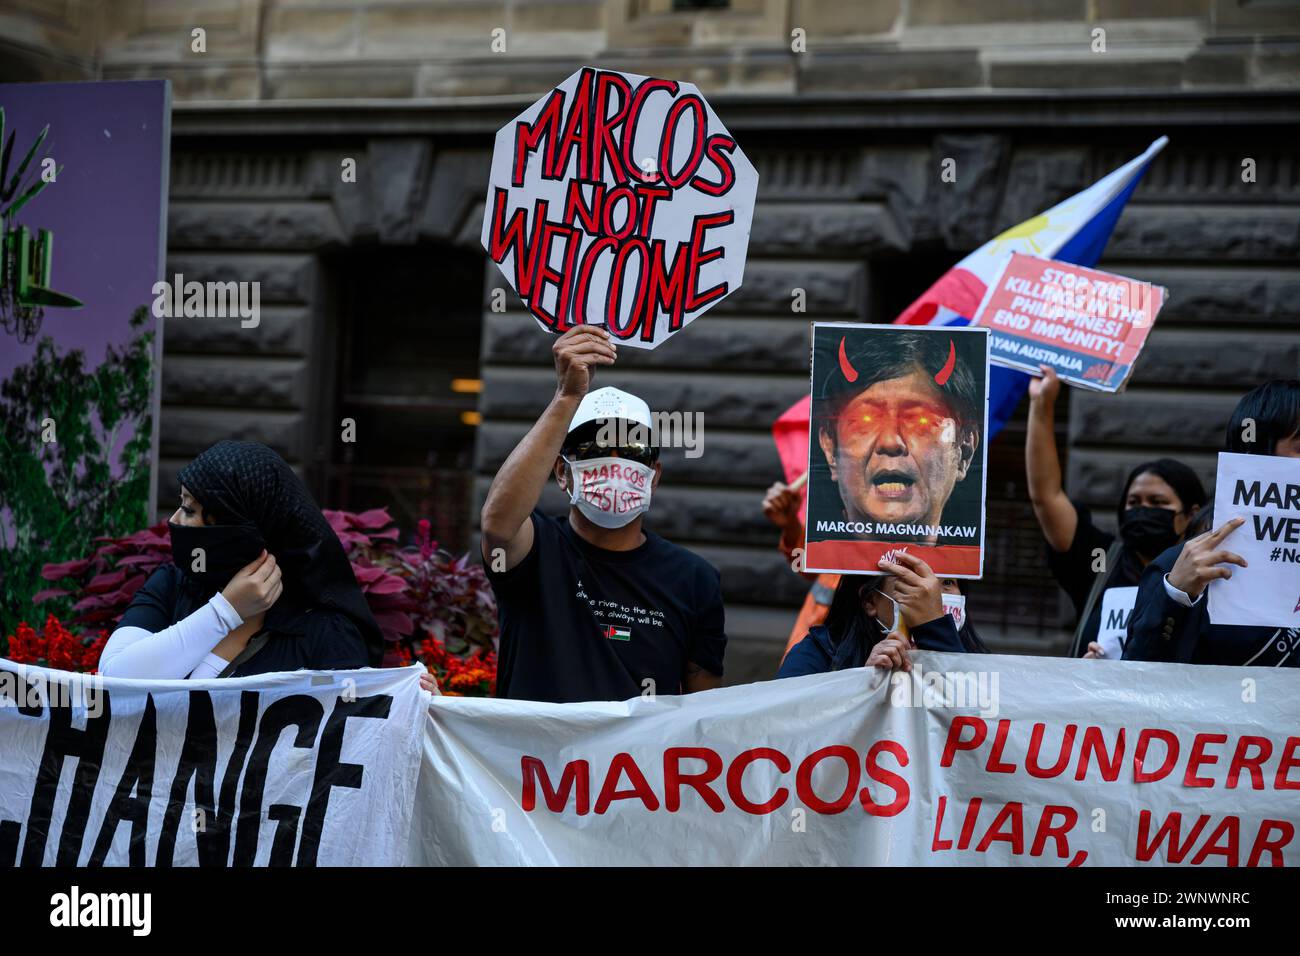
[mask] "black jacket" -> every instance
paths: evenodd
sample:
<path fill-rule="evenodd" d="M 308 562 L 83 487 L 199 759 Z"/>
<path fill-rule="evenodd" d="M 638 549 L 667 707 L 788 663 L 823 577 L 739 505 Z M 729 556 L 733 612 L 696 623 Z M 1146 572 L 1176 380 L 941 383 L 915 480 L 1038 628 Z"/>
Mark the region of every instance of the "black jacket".
<path fill-rule="evenodd" d="M 812 628 L 807 636 L 789 651 L 776 676 L 782 678 L 822 673 L 863 666 L 870 649 L 862 639 L 833 640 L 828 628 L 820 625 Z M 920 649 L 955 652 L 963 652 L 969 650 L 959 635 L 952 617 L 945 613 L 935 620 L 911 629 L 912 638 Z"/>
<path fill-rule="evenodd" d="M 1123 659 L 1128 660 L 1227 665 L 1300 666 L 1300 629 L 1245 626 L 1214 625 L 1209 621 L 1206 593 L 1202 594 L 1192 607 L 1187 607 L 1167 596 L 1163 581 L 1177 560 L 1183 547 L 1181 543 L 1164 552 L 1146 568 L 1140 580 L 1136 603 L 1130 619 Z"/>
<path fill-rule="evenodd" d="M 317 670 L 339 670 L 364 668 L 370 664 L 367 646 L 355 622 L 344 613 L 325 607 L 280 615 L 274 623 L 268 613 L 265 629 L 270 635 L 268 642 L 235 670 L 232 676 L 241 677 L 302 669 Z M 159 566 L 135 594 L 117 626 L 138 626 L 154 634 L 176 623 L 201 606 L 202 602 L 189 590 L 183 573 L 173 563 Z"/>

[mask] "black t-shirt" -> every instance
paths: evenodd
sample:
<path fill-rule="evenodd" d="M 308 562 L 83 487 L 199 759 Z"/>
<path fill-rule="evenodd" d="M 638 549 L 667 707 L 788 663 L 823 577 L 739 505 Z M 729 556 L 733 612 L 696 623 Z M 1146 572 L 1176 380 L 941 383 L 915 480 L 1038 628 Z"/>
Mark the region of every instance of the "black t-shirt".
<path fill-rule="evenodd" d="M 302 669 L 317 670 L 361 669 L 369 664 L 367 649 L 359 630 L 347 615 L 324 608 L 312 608 L 293 614 L 281 614 L 281 624 L 266 627 L 271 637 L 260 650 L 237 668 L 233 676 L 241 677 Z M 204 603 L 184 587 L 180 570 L 172 563 L 158 568 L 136 593 L 117 625 L 139 627 L 156 634 L 187 616 Z"/>
<path fill-rule="evenodd" d="M 572 529 L 567 516 L 550 517 L 538 510 L 533 512 L 534 543 L 526 557 L 507 572 L 487 571 L 499 603 L 501 628 L 497 697 L 556 702 L 631 699 L 652 688 L 655 694 L 680 694 L 688 661 L 721 677 L 726 640 L 719 572 L 703 559 L 647 530 L 643 544 L 629 551 L 611 551 L 589 544 Z"/>
<path fill-rule="evenodd" d="M 1054 550 L 1049 544 L 1046 548 L 1047 565 L 1060 586 L 1070 597 L 1074 605 L 1076 621 L 1082 613 L 1093 584 L 1099 572 L 1093 570 L 1098 548 L 1104 555 L 1115 541 L 1115 536 L 1098 528 L 1092 521 L 1089 506 L 1070 499 L 1078 514 L 1076 532 L 1069 548 L 1062 552 Z M 1122 549 L 1115 567 L 1109 569 L 1103 592 L 1111 588 L 1137 586 L 1143 569 L 1127 549 Z M 1100 628 L 1103 599 L 1099 597 L 1085 626 L 1081 652 L 1086 651 L 1088 642 L 1096 641 Z"/>

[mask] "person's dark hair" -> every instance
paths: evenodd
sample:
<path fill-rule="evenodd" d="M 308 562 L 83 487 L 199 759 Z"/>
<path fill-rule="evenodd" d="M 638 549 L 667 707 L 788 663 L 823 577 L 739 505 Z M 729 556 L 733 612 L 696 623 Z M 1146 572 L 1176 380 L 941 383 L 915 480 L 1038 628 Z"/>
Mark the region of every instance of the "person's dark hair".
<path fill-rule="evenodd" d="M 1208 497 L 1203 485 L 1194 471 L 1181 462 L 1168 457 L 1139 464 L 1129 473 L 1123 485 L 1117 509 L 1117 517 L 1122 523 L 1124 514 L 1127 509 L 1127 499 L 1131 486 L 1140 475 L 1150 473 L 1164 480 L 1178 496 L 1184 513 L 1190 512 L 1194 506 L 1204 505 Z"/>
<path fill-rule="evenodd" d="M 972 582 L 966 579 L 955 579 L 962 594 L 967 600 L 965 619 L 962 627 L 958 629 L 958 635 L 968 653 L 991 653 L 982 640 L 973 623 L 970 611 L 970 597 Z"/>
<path fill-rule="evenodd" d="M 1227 428 L 1223 450 L 1234 453 L 1274 455 L 1279 441 L 1300 435 L 1300 379 L 1279 379 L 1267 382 L 1243 396 L 1235 408 Z M 1248 419 L 1254 423 L 1252 431 L 1254 441 L 1245 440 Z"/>
<path fill-rule="evenodd" d="M 828 403 L 826 410 L 830 418 L 838 414 L 844 403 L 876 383 L 909 375 L 918 368 L 932 377 L 946 366 L 952 347 L 956 356 L 955 365 L 943 385 L 935 385 L 957 417 L 959 426 L 973 428 L 982 438 L 983 410 L 981 387 L 965 349 L 957 343 L 962 337 L 945 335 L 938 331 L 896 331 L 885 334 L 855 335 L 854 329 L 843 330 L 844 356 L 855 375 L 852 382 L 848 381 L 841 367 L 838 354 L 841 338 L 837 329 L 828 329 L 818 364 L 824 370 L 817 394 Z M 884 341 L 890 342 L 890 348 L 881 348 Z"/>
<path fill-rule="evenodd" d="M 1185 531 L 1184 538 L 1190 539 L 1205 533 L 1213 528 L 1213 507 L 1214 499 L 1212 495 L 1204 502 L 1196 515 L 1189 523 Z"/>
<path fill-rule="evenodd" d="M 860 596 L 863 586 L 868 584 L 873 588 L 878 587 L 883 583 L 885 575 L 842 575 L 834 593 L 824 624 L 832 635 L 832 639 L 836 644 L 861 619 L 866 617 L 862 609 Z"/>

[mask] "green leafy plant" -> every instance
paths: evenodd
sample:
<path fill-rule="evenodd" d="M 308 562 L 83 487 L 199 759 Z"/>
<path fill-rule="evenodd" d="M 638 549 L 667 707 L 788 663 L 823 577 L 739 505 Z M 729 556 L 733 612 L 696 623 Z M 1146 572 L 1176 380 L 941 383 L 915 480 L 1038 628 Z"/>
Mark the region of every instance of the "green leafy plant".
<path fill-rule="evenodd" d="M 154 333 L 146 328 L 149 312 L 142 305 L 131 317 L 132 340 L 123 347 L 109 345 L 103 363 L 87 371 L 82 350 L 60 353 L 51 337 L 39 339 L 35 355 L 0 385 L 0 525 L 0 634 L 9 634 L 30 611 L 30 599 L 39 587 L 41 566 L 87 554 L 96 535 L 120 536 L 147 525 L 152 433 L 151 402 Z M 62 617 L 72 609 L 58 597 L 48 610 Z M 130 432 L 117 457 L 121 466 L 114 470 L 115 449 L 123 434 Z"/>
<path fill-rule="evenodd" d="M 0 108 L 0 202 L 0 329 L 26 343 L 34 339 L 40 328 L 46 307 L 79 309 L 83 304 L 79 299 L 51 288 L 54 236 L 48 229 L 36 228 L 34 237 L 29 229 L 17 221 L 18 213 L 52 182 L 56 181 L 59 167 L 47 178 L 48 148 L 37 163 L 33 163 L 49 132 L 49 125 L 44 128 L 10 175 L 16 131 L 11 131 L 5 139 L 5 112 Z"/>
<path fill-rule="evenodd" d="M 8 140 L 4 140 L 5 126 L 5 111 L 0 106 L 0 141 L 4 141 L 3 149 L 0 153 L 0 219 L 8 220 L 16 216 L 19 211 L 48 185 L 48 181 L 36 174 L 34 181 L 26 178 L 29 167 L 34 171 L 41 163 L 32 166 L 32 162 L 49 132 L 49 124 L 45 126 L 10 176 L 10 167 L 17 130 L 10 130 Z"/>

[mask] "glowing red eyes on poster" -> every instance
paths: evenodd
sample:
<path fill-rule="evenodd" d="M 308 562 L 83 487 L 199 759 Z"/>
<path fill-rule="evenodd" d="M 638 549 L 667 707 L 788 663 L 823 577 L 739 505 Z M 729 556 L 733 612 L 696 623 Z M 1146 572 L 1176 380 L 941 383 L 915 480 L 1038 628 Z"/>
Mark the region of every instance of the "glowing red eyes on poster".
<path fill-rule="evenodd" d="M 950 413 L 939 404 L 916 402 L 883 402 L 851 403 L 837 420 L 837 432 L 841 440 L 851 443 L 865 436 L 876 436 L 883 432 L 899 435 L 906 441 L 914 439 L 938 436 L 941 441 L 950 442 L 955 425 Z"/>
<path fill-rule="evenodd" d="M 851 384 L 857 381 L 858 374 L 848 359 L 846 352 L 846 337 L 841 336 L 838 352 L 838 358 L 840 370 L 847 382 Z M 955 368 L 956 359 L 955 344 L 950 338 L 948 357 L 944 365 L 934 376 L 934 382 L 942 388 L 946 384 Z"/>

